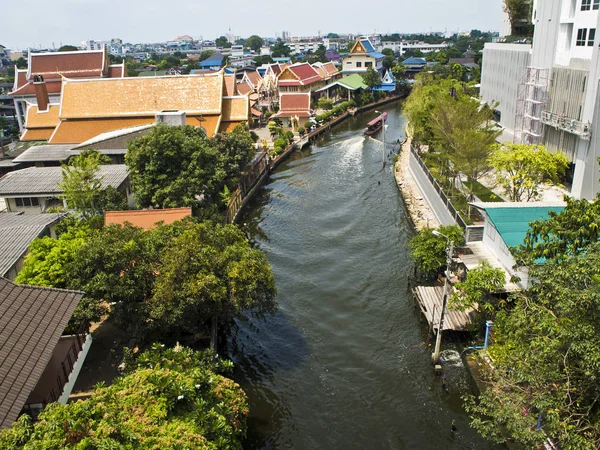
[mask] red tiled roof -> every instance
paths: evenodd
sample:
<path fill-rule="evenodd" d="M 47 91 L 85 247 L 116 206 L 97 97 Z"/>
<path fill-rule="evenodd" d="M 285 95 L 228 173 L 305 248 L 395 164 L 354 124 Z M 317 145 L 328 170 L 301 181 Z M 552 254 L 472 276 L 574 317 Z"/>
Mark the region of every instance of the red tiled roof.
<path fill-rule="evenodd" d="M 18 69 L 17 70 L 15 65 L 15 83 L 13 89 L 16 90 L 20 88 L 26 84 L 27 82 L 27 70 L 22 70 Z"/>
<path fill-rule="evenodd" d="M 254 88 L 257 88 L 262 78 L 258 72 L 256 71 L 246 71 L 245 74 L 252 84 Z"/>
<path fill-rule="evenodd" d="M 32 79 L 33 75 L 42 75 L 48 79 L 56 79 L 62 76 L 71 78 L 90 77 L 100 77 L 106 75 L 108 69 L 106 51 L 102 50 L 100 51 L 85 51 L 63 52 L 41 53 L 31 53 L 29 62 L 28 79 Z"/>
<path fill-rule="evenodd" d="M 11 96 L 24 95 L 35 95 L 35 89 L 32 81 L 26 83 L 18 89 L 10 93 Z M 62 81 L 50 81 L 46 83 L 46 87 L 48 94 L 60 94 L 62 85 Z"/>
<path fill-rule="evenodd" d="M 280 111 L 287 113 L 290 111 L 299 111 L 310 112 L 310 94 L 306 93 L 282 93 L 280 96 Z"/>
<path fill-rule="evenodd" d="M 226 95 L 229 96 L 234 96 L 237 94 L 236 87 L 236 82 L 235 75 L 231 74 L 232 75 L 226 75 L 224 76 L 226 91 Z"/>
<path fill-rule="evenodd" d="M 253 87 L 249 85 L 245 80 L 244 82 L 238 83 L 236 85 L 237 90 L 240 95 L 246 95 L 253 91 Z"/>
<path fill-rule="evenodd" d="M 335 65 L 333 63 L 329 62 L 328 63 L 324 63 L 322 66 L 329 75 L 333 75 L 338 73 L 339 72 Z"/>
<path fill-rule="evenodd" d="M 156 227 L 157 223 L 162 222 L 165 224 L 170 224 L 176 221 L 181 220 L 192 215 L 192 207 L 187 207 L 183 208 L 175 208 L 150 210 L 118 211 L 105 211 L 105 225 L 118 224 L 122 225 L 127 222 L 134 226 L 142 228 L 146 230 L 152 229 Z"/>
<path fill-rule="evenodd" d="M 272 63 L 271 68 L 275 76 L 277 76 L 281 73 L 282 69 L 282 67 L 277 63 L 278 64 L 273 64 Z"/>
<path fill-rule="evenodd" d="M 307 63 L 295 65 L 289 67 L 289 71 L 290 70 L 299 77 L 303 85 L 310 84 L 316 82 L 321 81 L 321 77 L 319 75 L 311 65 Z"/>
<path fill-rule="evenodd" d="M 123 78 L 125 75 L 125 68 L 124 64 L 120 64 L 118 65 L 109 65 L 108 68 L 108 77 L 111 78 Z"/>

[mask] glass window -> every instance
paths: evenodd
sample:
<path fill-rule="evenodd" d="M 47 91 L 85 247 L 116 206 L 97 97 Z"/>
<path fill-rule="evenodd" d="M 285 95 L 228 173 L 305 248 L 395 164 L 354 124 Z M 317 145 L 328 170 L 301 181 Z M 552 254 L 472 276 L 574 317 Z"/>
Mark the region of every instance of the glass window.
<path fill-rule="evenodd" d="M 593 3 L 593 10 L 598 10 L 600 7 L 600 0 L 594 0 Z"/>
<path fill-rule="evenodd" d="M 356 62 L 356 66 L 357 68 L 362 67 L 362 62 Z"/>
<path fill-rule="evenodd" d="M 592 46 L 594 45 L 595 35 L 596 29 L 592 28 L 589 30 L 588 39 L 588 46 Z"/>
<path fill-rule="evenodd" d="M 365 62 L 365 67 L 372 67 L 372 62 Z"/>
<path fill-rule="evenodd" d="M 39 206 L 39 202 L 38 198 L 32 198 L 31 200 L 32 206 Z"/>
<path fill-rule="evenodd" d="M 578 29 L 577 34 L 576 46 L 586 46 L 587 29 L 583 28 L 585 29 Z"/>
<path fill-rule="evenodd" d="M 21 198 L 15 198 L 15 202 L 17 207 L 23 207 L 23 202 Z"/>
<path fill-rule="evenodd" d="M 590 10 L 591 2 L 591 0 L 582 0 L 581 9 L 582 11 L 586 11 Z"/>

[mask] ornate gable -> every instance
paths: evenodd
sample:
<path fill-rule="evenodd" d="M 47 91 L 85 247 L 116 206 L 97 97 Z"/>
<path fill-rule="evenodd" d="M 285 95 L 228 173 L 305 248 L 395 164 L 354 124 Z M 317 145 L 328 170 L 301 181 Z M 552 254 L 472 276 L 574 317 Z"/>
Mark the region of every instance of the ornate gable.
<path fill-rule="evenodd" d="M 278 79 L 281 80 L 285 80 L 300 81 L 300 77 L 293 72 L 289 67 L 286 67 L 279 76 Z"/>
<path fill-rule="evenodd" d="M 356 42 L 352 48 L 350 52 L 350 53 L 354 54 L 358 54 L 367 53 L 366 49 L 364 47 L 361 42 L 361 40 L 359 37 Z"/>

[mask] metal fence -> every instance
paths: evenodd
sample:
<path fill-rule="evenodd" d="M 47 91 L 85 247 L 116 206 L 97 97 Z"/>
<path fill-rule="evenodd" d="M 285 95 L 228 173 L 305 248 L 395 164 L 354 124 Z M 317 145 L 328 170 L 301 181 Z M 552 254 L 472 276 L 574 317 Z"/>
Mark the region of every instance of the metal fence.
<path fill-rule="evenodd" d="M 226 223 L 233 223 L 237 215 L 244 204 L 244 201 L 259 180 L 269 168 L 268 152 L 262 151 L 245 173 L 240 178 L 237 189 L 233 193 L 226 211 Z"/>
<path fill-rule="evenodd" d="M 454 206 L 446 194 L 432 174 L 416 150 L 411 145 L 410 149 L 413 156 L 420 166 L 442 201 L 447 209 L 454 219 L 459 226 L 466 230 L 468 226 Z"/>

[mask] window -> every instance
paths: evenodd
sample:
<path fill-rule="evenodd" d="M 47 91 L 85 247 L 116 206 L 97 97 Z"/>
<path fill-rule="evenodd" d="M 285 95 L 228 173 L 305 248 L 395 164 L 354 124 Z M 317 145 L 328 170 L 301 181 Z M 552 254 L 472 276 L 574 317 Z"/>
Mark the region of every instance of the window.
<path fill-rule="evenodd" d="M 593 3 L 593 10 L 598 10 L 600 7 L 600 0 L 594 0 Z"/>
<path fill-rule="evenodd" d="M 496 231 L 495 227 L 490 223 L 488 223 L 488 226 L 486 232 L 491 241 L 495 241 Z"/>
<path fill-rule="evenodd" d="M 590 10 L 591 2 L 591 0 L 582 0 L 581 9 L 581 11 L 586 11 Z"/>
<path fill-rule="evenodd" d="M 38 198 L 15 198 L 15 202 L 17 207 L 26 207 L 39 206 L 39 203 Z"/>
<path fill-rule="evenodd" d="M 362 62 L 356 62 L 356 67 L 358 68 L 362 67 Z"/>
<path fill-rule="evenodd" d="M 587 30 L 588 29 L 584 28 L 582 29 L 578 29 L 577 33 L 577 37 L 576 46 L 586 46 Z"/>
<path fill-rule="evenodd" d="M 373 63 L 371 62 L 365 62 L 365 67 L 372 67 Z"/>
<path fill-rule="evenodd" d="M 592 46 L 594 45 L 595 35 L 596 29 L 595 28 L 591 28 L 589 31 L 588 38 L 588 46 Z"/>

